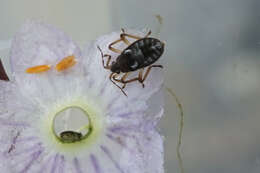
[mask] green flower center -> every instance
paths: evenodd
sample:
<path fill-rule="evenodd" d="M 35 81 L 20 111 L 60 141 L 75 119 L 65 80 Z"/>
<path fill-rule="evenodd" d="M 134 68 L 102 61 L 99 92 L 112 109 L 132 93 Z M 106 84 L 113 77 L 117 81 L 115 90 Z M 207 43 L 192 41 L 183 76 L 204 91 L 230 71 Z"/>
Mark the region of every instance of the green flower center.
<path fill-rule="evenodd" d="M 89 98 L 75 98 L 63 99 L 53 104 L 53 107 L 50 107 L 47 112 L 40 117 L 35 125 L 36 130 L 35 132 L 44 143 L 44 144 L 48 149 L 57 151 L 64 154 L 72 156 L 76 154 L 80 154 L 92 151 L 102 141 L 105 134 L 104 132 L 106 128 L 106 119 L 104 118 L 105 110 L 104 105 L 97 99 L 91 97 Z"/>
<path fill-rule="evenodd" d="M 86 111 L 79 107 L 75 106 L 71 107 L 69 107 L 65 108 L 57 113 L 54 118 L 52 127 L 53 133 L 58 140 L 63 143 L 72 143 L 79 142 L 83 140 L 88 138 L 91 134 L 93 130 L 93 125 L 92 125 L 90 117 Z"/>

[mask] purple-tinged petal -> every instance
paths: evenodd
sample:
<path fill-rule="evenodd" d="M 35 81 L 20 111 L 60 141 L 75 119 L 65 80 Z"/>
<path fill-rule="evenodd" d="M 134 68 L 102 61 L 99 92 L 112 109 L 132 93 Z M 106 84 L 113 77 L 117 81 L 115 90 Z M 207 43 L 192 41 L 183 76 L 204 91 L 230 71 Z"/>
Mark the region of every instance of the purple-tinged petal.
<path fill-rule="evenodd" d="M 10 60 L 11 58 L 11 65 L 14 78 L 21 93 L 25 98 L 36 99 L 32 101 L 37 104 L 41 105 L 42 101 L 47 102 L 54 101 L 56 99 L 52 97 L 58 94 L 63 95 L 75 88 L 75 84 L 72 86 L 67 82 L 76 83 L 80 75 L 83 74 L 82 59 L 81 52 L 78 46 L 63 32 L 48 24 L 38 21 L 27 21 L 21 28 L 19 32 L 15 36 L 12 43 Z M 57 63 L 64 58 L 71 55 L 74 55 L 77 61 L 76 65 L 62 72 L 58 72 L 54 70 Z M 24 71 L 30 67 L 36 66 L 39 65 L 50 65 L 52 68 L 48 71 L 41 74 L 28 74 Z M 35 100 L 40 97 L 42 100 Z"/>
<path fill-rule="evenodd" d="M 52 164 L 51 171 L 51 173 L 55 173 L 56 170 L 59 165 L 58 166 L 59 156 L 57 153 L 54 158 L 54 160 Z"/>
<path fill-rule="evenodd" d="M 28 163 L 20 172 L 20 173 L 24 173 L 28 172 L 28 171 L 33 164 L 39 157 L 42 152 L 41 150 L 40 150 L 36 152 L 31 155 L 31 158 Z"/>
<path fill-rule="evenodd" d="M 58 173 L 63 173 L 65 168 L 65 163 L 66 163 L 65 159 L 63 155 L 60 156 L 60 161 L 58 169 Z"/>
<path fill-rule="evenodd" d="M 78 159 L 79 158 L 74 158 L 74 160 L 73 161 L 76 173 L 83 173 L 82 170 L 81 164 L 80 163 Z"/>
<path fill-rule="evenodd" d="M 80 48 L 63 32 L 48 24 L 46 24 L 40 21 L 36 21 L 30 20 L 23 25 L 20 30 L 15 36 L 12 43 L 11 54 L 11 63 L 12 71 L 17 74 L 20 73 L 24 73 L 26 69 L 33 66 L 46 64 L 51 65 L 56 65 L 58 61 L 70 55 L 74 55 L 77 59 L 81 57 Z"/>
<path fill-rule="evenodd" d="M 3 126 L 14 126 L 18 127 L 17 126 L 27 127 L 30 125 L 27 123 L 21 122 L 17 122 L 11 121 L 7 119 L 0 118 L 0 125 Z"/>
<path fill-rule="evenodd" d="M 115 167 L 118 171 L 118 172 L 123 173 L 124 173 L 124 172 L 120 165 L 119 166 L 119 162 L 113 158 L 111 151 L 105 146 L 100 146 L 101 149 L 109 159 L 114 165 Z"/>
<path fill-rule="evenodd" d="M 98 160 L 95 155 L 91 154 L 90 156 L 90 160 L 92 164 L 95 171 L 95 173 L 101 173 L 104 171 L 101 171 L 101 168 L 99 164 Z"/>
<path fill-rule="evenodd" d="M 43 173 L 47 172 L 48 168 L 49 169 L 51 161 L 52 161 L 54 157 L 51 155 L 52 156 L 47 155 L 49 156 L 45 156 L 45 158 L 40 162 L 42 162 L 40 166 L 39 165 L 38 173 Z"/>
<path fill-rule="evenodd" d="M 3 128 L 0 134 L 1 145 L 0 150 L 1 160 L 5 160 L 7 166 L 14 172 L 50 172 L 69 173 L 73 172 L 80 173 L 86 172 L 93 173 L 113 172 L 126 173 L 132 172 L 137 173 L 163 173 L 163 140 L 155 129 L 162 113 L 157 116 L 157 112 L 148 112 L 149 106 L 148 99 L 159 90 L 163 79 L 158 69 L 153 69 L 146 81 L 144 90 L 139 83 L 130 83 L 125 90 L 130 95 L 126 98 L 122 93 L 108 78 L 110 72 L 104 69 L 101 63 L 101 57 L 96 45 L 100 45 L 106 54 L 107 45 L 119 36 L 119 32 L 101 37 L 97 42 L 89 44 L 82 58 L 78 48 L 64 33 L 49 25 L 38 22 L 28 21 L 14 38 L 11 53 L 12 68 L 15 79 L 13 82 L 0 82 L 0 99 L 0 125 L 5 124 L 7 128 Z M 78 143 L 67 146 L 55 138 L 52 129 L 52 122 L 56 113 L 70 106 L 78 106 L 83 108 L 86 112 L 91 114 L 93 125 L 97 125 L 99 131 Z M 28 67 L 42 64 L 55 64 L 70 53 L 74 54 L 78 60 L 82 60 L 78 70 L 73 69 L 63 73 L 59 73 L 51 71 L 37 75 L 28 75 L 23 72 Z M 29 125 L 23 127 L 23 122 Z M 116 54 L 111 53 L 115 59 Z"/>

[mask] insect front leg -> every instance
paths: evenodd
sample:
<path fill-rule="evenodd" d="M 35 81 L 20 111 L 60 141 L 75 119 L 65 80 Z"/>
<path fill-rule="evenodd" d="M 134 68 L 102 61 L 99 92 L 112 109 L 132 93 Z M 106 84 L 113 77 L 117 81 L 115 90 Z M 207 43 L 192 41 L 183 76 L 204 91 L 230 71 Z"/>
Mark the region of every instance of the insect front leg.
<path fill-rule="evenodd" d="M 122 79 L 115 78 L 118 76 L 113 76 L 113 80 L 117 81 L 118 82 L 123 84 L 122 89 L 124 89 L 125 88 L 127 83 L 133 82 L 138 80 L 139 81 L 140 80 L 139 77 L 134 78 L 132 79 L 126 80 L 126 79 L 130 73 L 131 72 L 129 72 L 125 74 L 120 78 Z"/>
<path fill-rule="evenodd" d="M 117 73 L 111 73 L 109 78 L 110 80 L 115 85 L 123 92 L 124 95 L 127 96 L 127 94 L 123 91 L 123 88 L 120 87 L 115 81 L 117 81 L 117 79 L 116 78 L 118 75 Z M 115 80 L 114 82 L 113 80 Z M 112 79 L 114 79 L 112 80 Z"/>
<path fill-rule="evenodd" d="M 104 55 L 100 47 L 98 45 L 97 47 L 99 50 L 101 54 L 102 58 L 102 64 L 105 69 L 110 69 L 111 67 L 111 65 L 109 65 L 111 60 L 111 55 L 105 54 Z M 106 63 L 106 66 L 104 62 L 104 57 L 108 57 L 108 59 Z"/>
<path fill-rule="evenodd" d="M 124 74 L 122 78 L 121 77 L 121 81 L 125 84 L 123 84 L 122 88 L 123 90 L 126 86 L 126 83 L 124 83 L 125 80 L 129 74 L 130 73 L 125 73 L 127 74 Z"/>
<path fill-rule="evenodd" d="M 109 65 L 111 60 L 111 55 L 105 54 L 104 57 L 108 57 L 108 59 L 106 63 L 106 66 L 104 66 L 104 59 L 102 59 L 102 63 L 104 68 L 109 69 L 111 68 L 111 65 Z"/>

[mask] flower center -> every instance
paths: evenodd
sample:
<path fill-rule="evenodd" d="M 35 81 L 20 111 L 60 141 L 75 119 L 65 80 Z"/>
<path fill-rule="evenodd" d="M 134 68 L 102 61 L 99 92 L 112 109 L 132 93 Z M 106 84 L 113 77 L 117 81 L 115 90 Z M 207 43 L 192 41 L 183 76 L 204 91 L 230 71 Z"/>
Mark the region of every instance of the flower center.
<path fill-rule="evenodd" d="M 93 128 L 91 122 L 90 117 L 86 111 L 79 107 L 74 106 L 72 107 L 68 107 L 62 110 L 56 114 L 53 120 L 53 126 L 52 128 L 55 135 L 57 139 L 63 143 L 73 143 L 81 141 L 87 138 L 92 132 Z"/>
<path fill-rule="evenodd" d="M 48 112 L 40 117 L 39 121 L 35 124 L 35 128 L 39 129 L 39 131 L 35 131 L 36 135 L 39 135 L 39 138 L 43 141 L 45 146 L 51 150 L 54 150 L 67 155 L 73 156 L 76 154 L 82 154 L 82 152 L 90 152 L 92 148 L 98 145 L 101 141 L 105 135 L 104 131 L 106 127 L 106 123 L 104 117 L 104 108 L 102 104 L 96 104 L 95 99 L 77 98 L 63 99 L 54 103 L 48 110 Z"/>

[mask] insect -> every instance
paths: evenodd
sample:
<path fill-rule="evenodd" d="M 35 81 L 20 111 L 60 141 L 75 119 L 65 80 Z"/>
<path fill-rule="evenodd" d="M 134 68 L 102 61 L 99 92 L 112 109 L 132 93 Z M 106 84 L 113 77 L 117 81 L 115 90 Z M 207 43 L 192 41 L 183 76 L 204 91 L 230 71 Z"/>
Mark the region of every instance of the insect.
<path fill-rule="evenodd" d="M 151 34 L 150 30 L 144 37 L 134 36 L 136 35 L 127 34 L 123 28 L 122 31 L 118 40 L 116 40 L 109 44 L 108 48 L 112 51 L 118 53 L 116 60 L 111 63 L 111 55 L 107 54 L 104 54 L 99 46 L 97 46 L 101 54 L 102 58 L 102 63 L 104 68 L 109 70 L 112 72 L 109 77 L 110 80 L 119 88 L 120 88 L 123 94 L 127 96 L 123 89 L 125 88 L 127 83 L 138 81 L 142 84 L 143 88 L 145 87 L 144 82 L 150 72 L 151 68 L 156 67 L 164 68 L 162 65 L 152 65 L 160 58 L 164 51 L 164 46 L 165 44 L 158 39 L 150 37 L 147 37 Z M 124 50 L 120 50 L 112 46 L 122 41 L 128 46 Z M 131 79 L 127 79 L 130 73 L 139 70 L 138 77 L 137 77 Z M 127 38 L 127 37 L 137 40 L 132 43 L 131 44 Z M 119 79 L 118 77 L 121 72 L 125 74 Z M 108 57 L 106 64 L 104 62 L 104 57 Z M 116 82 L 123 84 L 121 88 Z M 144 67 L 148 67 L 145 72 L 144 71 Z"/>
<path fill-rule="evenodd" d="M 65 143 L 71 143 L 79 141 L 82 139 L 82 133 L 73 131 L 63 131 L 65 132 L 61 132 L 60 135 L 61 140 Z"/>

